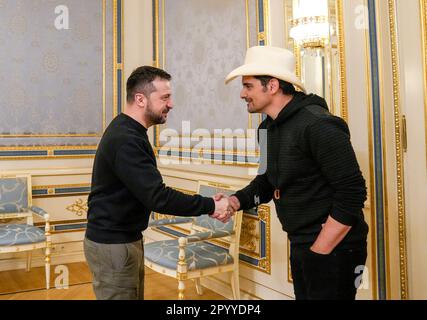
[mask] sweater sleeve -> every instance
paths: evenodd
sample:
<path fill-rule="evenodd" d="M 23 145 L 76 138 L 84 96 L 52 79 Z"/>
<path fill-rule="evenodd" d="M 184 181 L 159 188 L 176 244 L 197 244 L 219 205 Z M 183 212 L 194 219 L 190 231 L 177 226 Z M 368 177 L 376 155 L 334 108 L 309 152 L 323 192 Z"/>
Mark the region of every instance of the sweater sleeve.
<path fill-rule="evenodd" d="M 353 226 L 360 218 L 360 212 L 363 207 L 367 197 L 365 181 L 360 170 L 355 153 L 351 144 L 349 130 L 347 124 L 340 118 L 335 117 L 331 118 L 323 118 L 317 121 L 307 128 L 306 137 L 312 154 L 320 167 L 322 173 L 326 178 L 330 185 L 334 190 L 332 209 L 329 215 L 339 222 L 346 225 Z"/>
<path fill-rule="evenodd" d="M 214 199 L 197 195 L 188 195 L 166 186 L 163 181 L 161 174 L 157 168 L 155 161 L 150 154 L 149 146 L 144 143 L 139 143 L 135 141 L 129 141 L 120 147 L 116 155 L 114 166 L 117 176 L 126 186 L 132 193 L 145 207 L 158 213 L 182 216 L 198 216 L 202 214 L 210 214 L 214 212 L 215 208 Z"/>
<path fill-rule="evenodd" d="M 252 208 L 262 203 L 268 203 L 272 199 L 274 190 L 273 186 L 269 183 L 266 174 L 262 174 L 264 175 L 259 175 L 246 187 L 238 191 L 234 194 L 238 199 L 241 205 L 240 209 L 245 210 Z"/>

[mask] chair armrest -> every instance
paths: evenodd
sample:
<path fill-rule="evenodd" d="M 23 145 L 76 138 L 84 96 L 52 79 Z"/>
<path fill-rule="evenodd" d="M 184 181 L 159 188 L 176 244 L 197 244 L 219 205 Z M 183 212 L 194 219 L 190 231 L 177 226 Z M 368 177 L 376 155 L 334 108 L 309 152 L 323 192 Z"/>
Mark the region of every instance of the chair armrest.
<path fill-rule="evenodd" d="M 218 231 L 213 231 L 201 232 L 189 235 L 185 237 L 182 237 L 187 239 L 187 243 L 191 243 L 198 242 L 211 239 L 220 238 L 230 236 L 234 234 L 234 232 L 227 231 L 223 230 L 216 230 Z"/>
<path fill-rule="evenodd" d="M 36 206 L 32 206 L 30 209 L 31 211 L 42 218 L 44 218 L 46 222 L 47 221 L 49 220 L 49 214 L 44 210 Z"/>
<path fill-rule="evenodd" d="M 181 218 L 163 219 L 150 221 L 148 225 L 150 227 L 155 227 L 167 225 L 172 225 L 179 224 L 188 223 L 193 221 L 193 218 L 189 218 L 179 217 Z"/>
<path fill-rule="evenodd" d="M 0 213 L 0 219 L 6 220 L 11 219 L 20 219 L 32 216 L 32 212 L 28 211 L 16 212 Z"/>

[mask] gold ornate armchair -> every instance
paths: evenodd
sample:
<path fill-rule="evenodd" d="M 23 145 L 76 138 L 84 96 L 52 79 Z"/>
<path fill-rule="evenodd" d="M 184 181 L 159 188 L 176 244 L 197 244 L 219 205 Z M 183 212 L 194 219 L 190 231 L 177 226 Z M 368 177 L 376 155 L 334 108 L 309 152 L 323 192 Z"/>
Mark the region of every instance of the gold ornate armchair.
<path fill-rule="evenodd" d="M 33 250 L 40 249 L 45 249 L 45 261 L 46 289 L 49 289 L 50 271 L 50 254 L 51 240 L 49 219 L 49 215 L 42 209 L 32 205 L 31 175 L 20 175 L 18 176 L 0 176 L 0 254 L 4 253 L 27 252 L 27 272 L 31 267 L 31 254 Z M 33 225 L 33 215 L 43 218 L 45 222 L 44 231 Z M 26 219 L 25 223 L 13 221 L 18 220 Z"/>
<path fill-rule="evenodd" d="M 239 276 L 239 244 L 242 216 L 242 211 L 238 211 L 227 223 L 223 223 L 206 215 L 193 218 L 183 218 L 179 217 L 170 219 L 156 220 L 150 222 L 150 227 L 155 227 L 192 222 L 190 234 L 174 240 L 156 241 L 144 245 L 145 265 L 155 271 L 174 278 L 178 279 L 178 296 L 180 300 L 184 299 L 185 281 L 191 279 L 195 281 L 197 293 L 202 296 L 201 277 L 222 273 L 229 273 L 233 298 L 240 299 Z M 199 194 L 209 197 L 221 192 L 229 195 L 233 193 L 231 189 L 222 185 L 218 187 L 209 183 L 199 182 Z"/>

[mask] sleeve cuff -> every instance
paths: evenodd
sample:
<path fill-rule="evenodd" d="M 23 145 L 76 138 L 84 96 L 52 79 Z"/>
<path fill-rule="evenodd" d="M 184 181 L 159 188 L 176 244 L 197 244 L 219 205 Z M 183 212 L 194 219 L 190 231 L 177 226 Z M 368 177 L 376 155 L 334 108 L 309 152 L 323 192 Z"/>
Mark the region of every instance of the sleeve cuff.
<path fill-rule="evenodd" d="M 250 208 L 250 202 L 246 194 L 241 191 L 237 191 L 236 193 L 231 196 L 234 196 L 239 200 L 240 204 L 240 208 L 241 210 L 245 210 Z"/>
<path fill-rule="evenodd" d="M 346 212 L 336 210 L 332 210 L 332 211 L 330 214 L 331 217 L 337 221 L 345 225 L 350 226 L 354 226 L 357 222 L 359 220 L 356 216 Z"/>
<path fill-rule="evenodd" d="M 205 209 L 203 213 L 206 214 L 210 215 L 214 213 L 215 209 L 215 204 L 214 199 L 205 197 L 204 209 Z"/>

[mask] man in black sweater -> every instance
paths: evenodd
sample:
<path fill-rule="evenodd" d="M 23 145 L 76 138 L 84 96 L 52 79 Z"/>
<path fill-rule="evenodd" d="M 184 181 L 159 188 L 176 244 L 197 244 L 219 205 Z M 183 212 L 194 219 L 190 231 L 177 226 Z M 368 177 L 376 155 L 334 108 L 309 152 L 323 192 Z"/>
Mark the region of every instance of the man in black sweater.
<path fill-rule="evenodd" d="M 230 217 L 228 199 L 215 200 L 198 195 L 190 196 L 165 186 L 161 175 L 157 168 L 156 159 L 147 135 L 147 129 L 153 125 L 165 123 L 169 112 L 173 107 L 170 84 L 171 76 L 163 70 L 144 65 L 133 72 L 127 82 L 127 103 L 125 111 L 114 119 L 106 130 L 100 142 L 94 162 L 91 191 L 88 200 L 88 220 L 84 246 L 85 255 L 93 276 L 93 286 L 97 299 L 144 299 L 144 259 L 142 233 L 147 227 L 151 211 L 182 216 L 198 216 L 205 213 L 224 222 Z"/>
<path fill-rule="evenodd" d="M 362 210 L 366 196 L 366 187 L 350 139 L 349 129 L 344 120 L 329 113 L 327 105 L 324 99 L 315 95 L 296 91 L 294 85 L 305 91 L 304 87 L 295 75 L 295 58 L 291 52 L 283 48 L 267 47 L 251 47 L 246 54 L 245 64 L 231 72 L 226 79 L 226 83 L 241 75 L 243 88 L 240 97 L 247 102 L 247 108 L 249 113 L 263 113 L 268 116 L 259 127 L 259 137 L 266 132 L 267 155 L 261 155 L 261 161 L 266 161 L 266 172 L 260 174 L 246 187 L 229 198 L 234 210 L 245 209 L 274 200 L 278 218 L 291 243 L 291 268 L 296 299 L 354 299 L 357 291 L 357 278 L 366 261 L 367 253 L 366 245 L 368 229 Z M 221 199 L 224 195 L 217 195 L 216 199 Z"/>

